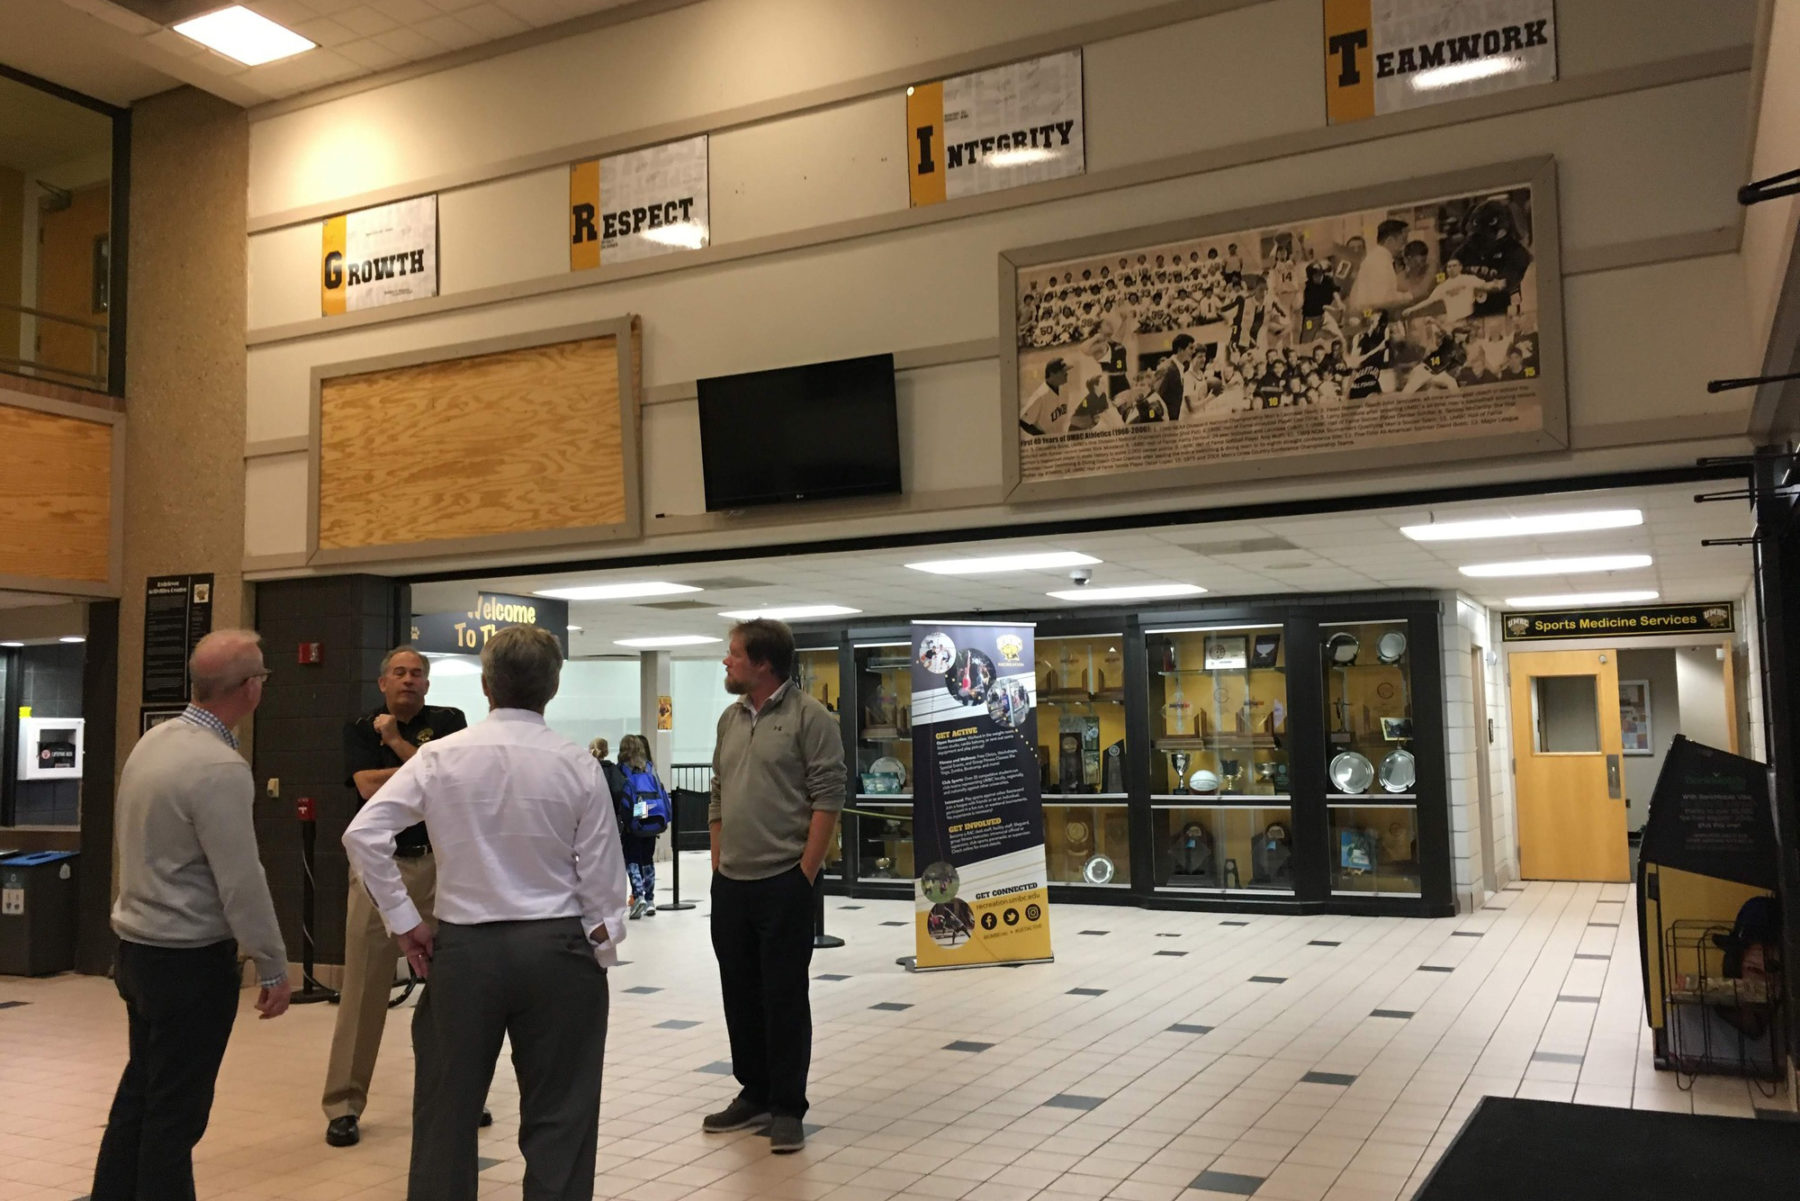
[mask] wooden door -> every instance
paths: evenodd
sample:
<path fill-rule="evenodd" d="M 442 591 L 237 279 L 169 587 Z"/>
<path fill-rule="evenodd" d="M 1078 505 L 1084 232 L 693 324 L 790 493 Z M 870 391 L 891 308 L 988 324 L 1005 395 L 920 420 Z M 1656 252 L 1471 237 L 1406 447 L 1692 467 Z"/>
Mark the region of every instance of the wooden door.
<path fill-rule="evenodd" d="M 36 362 L 55 378 L 104 389 L 106 358 L 103 349 L 108 313 L 96 309 L 96 275 L 105 259 L 95 248 L 110 232 L 110 183 L 103 183 L 73 191 L 68 206 L 59 210 L 41 209 L 36 308 L 81 324 L 41 317 L 36 320 Z"/>
<path fill-rule="evenodd" d="M 1510 654 L 1510 685 L 1521 876 L 1528 879 L 1622 882 L 1629 880 L 1626 800 L 1624 791 L 1616 650 L 1605 649 Z"/>

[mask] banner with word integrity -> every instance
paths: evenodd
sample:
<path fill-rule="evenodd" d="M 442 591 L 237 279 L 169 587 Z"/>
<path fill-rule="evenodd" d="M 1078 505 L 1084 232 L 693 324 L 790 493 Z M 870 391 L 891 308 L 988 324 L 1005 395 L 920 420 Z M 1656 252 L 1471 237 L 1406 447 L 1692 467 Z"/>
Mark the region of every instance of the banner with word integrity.
<path fill-rule="evenodd" d="M 437 197 L 432 194 L 327 218 L 322 227 L 322 315 L 329 316 L 438 295 L 438 256 Z"/>
<path fill-rule="evenodd" d="M 1046 861 L 1036 739 L 1036 680 L 1033 625 L 971 622 L 914 622 L 911 665 L 913 737 L 916 963 L 919 970 L 1051 960 Z"/>
<path fill-rule="evenodd" d="M 1085 170 L 1082 52 L 1076 50 L 911 87 L 907 90 L 907 151 L 911 204 L 915 207 L 1080 174 Z"/>
<path fill-rule="evenodd" d="M 705 134 L 693 138 L 578 163 L 570 168 L 570 270 L 582 270 L 685 250 L 703 249 L 711 240 L 708 195 L 709 140 Z"/>

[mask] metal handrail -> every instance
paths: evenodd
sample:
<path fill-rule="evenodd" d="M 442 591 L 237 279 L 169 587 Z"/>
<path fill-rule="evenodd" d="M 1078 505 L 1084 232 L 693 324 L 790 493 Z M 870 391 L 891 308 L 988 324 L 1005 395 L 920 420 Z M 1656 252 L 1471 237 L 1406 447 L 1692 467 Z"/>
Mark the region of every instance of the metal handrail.
<path fill-rule="evenodd" d="M 95 323 L 31 307 L 4 302 L 0 302 L 0 310 L 12 311 L 37 318 L 75 326 L 106 335 L 111 328 L 105 323 Z"/>

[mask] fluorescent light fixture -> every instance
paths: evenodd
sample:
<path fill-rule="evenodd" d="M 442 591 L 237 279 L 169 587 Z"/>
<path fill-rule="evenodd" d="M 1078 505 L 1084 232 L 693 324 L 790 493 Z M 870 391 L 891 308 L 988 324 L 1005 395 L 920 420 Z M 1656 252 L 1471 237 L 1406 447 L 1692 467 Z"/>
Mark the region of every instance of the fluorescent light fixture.
<path fill-rule="evenodd" d="M 720 637 L 700 635 L 668 635 L 614 640 L 614 645 L 627 647 L 648 649 L 698 645 L 721 642 Z"/>
<path fill-rule="evenodd" d="M 538 590 L 533 594 L 542 597 L 574 601 L 593 601 L 647 598 L 696 592 L 702 590 L 691 585 L 654 581 L 641 581 L 624 583 L 576 586 Z"/>
<path fill-rule="evenodd" d="M 1651 567 L 1653 558 L 1646 554 L 1616 555 L 1554 558 L 1534 560 L 1467 565 L 1459 569 L 1464 576 L 1483 578 L 1554 575 L 1567 575 L 1628 570 Z"/>
<path fill-rule="evenodd" d="M 579 625 L 571 624 L 566 626 L 567 631 L 573 633 L 583 631 L 583 627 Z"/>
<path fill-rule="evenodd" d="M 1025 147 L 994 152 L 984 156 L 980 160 L 983 165 L 995 168 L 1006 168 L 1030 165 L 1051 160 L 1057 156 L 1052 149 Z"/>
<path fill-rule="evenodd" d="M 1660 593 L 1654 590 L 1631 591 L 1594 592 L 1514 597 L 1508 598 L 1505 603 L 1510 607 L 1524 609 L 1595 605 L 1622 604 L 1659 600 Z"/>
<path fill-rule="evenodd" d="M 1549 535 L 1635 527 L 1643 524 L 1642 510 L 1622 509 L 1442 522 L 1401 527 L 1400 532 L 1409 539 L 1421 542 L 1432 542 Z"/>
<path fill-rule="evenodd" d="M 1083 553 L 1070 551 L 1054 551 L 985 557 L 926 561 L 905 564 L 909 569 L 940 575 L 964 575 L 1067 568 L 1102 563 L 1100 559 Z"/>
<path fill-rule="evenodd" d="M 78 644 L 85 643 L 86 639 L 82 636 L 63 636 L 59 638 L 59 642 L 67 644 Z"/>
<path fill-rule="evenodd" d="M 213 50 L 248 66 L 255 66 L 282 59 L 316 48 L 316 43 L 240 5 L 232 5 L 174 25 L 174 31 Z"/>
<path fill-rule="evenodd" d="M 647 240 L 682 249 L 699 249 L 707 246 L 707 228 L 695 222 L 687 221 L 662 226 L 641 231 L 641 235 Z"/>
<path fill-rule="evenodd" d="M 828 604 L 777 606 L 760 609 L 727 611 L 718 613 L 720 617 L 737 621 L 764 619 L 783 621 L 860 614 L 861 610 L 844 606 Z"/>
<path fill-rule="evenodd" d="M 1416 91 L 1431 91 L 1489 78 L 1523 69 L 1525 65 L 1524 59 L 1514 56 L 1496 56 L 1438 67 L 1416 73 L 1411 80 L 1411 87 Z"/>
<path fill-rule="evenodd" d="M 479 676 L 481 672 L 480 664 L 471 657 L 432 652 L 428 652 L 425 657 L 430 661 L 430 674 L 440 677 L 462 677 Z"/>
<path fill-rule="evenodd" d="M 1189 584 L 1166 583 L 1144 585 L 1098 588 L 1086 587 L 1048 592 L 1048 596 L 1062 600 L 1090 602 L 1181 597 L 1197 595 L 1207 591 L 1203 587 Z"/>
<path fill-rule="evenodd" d="M 22 648 L 26 645 L 23 641 L 9 640 L 7 641 L 0 641 L 0 647 L 11 648 Z"/>

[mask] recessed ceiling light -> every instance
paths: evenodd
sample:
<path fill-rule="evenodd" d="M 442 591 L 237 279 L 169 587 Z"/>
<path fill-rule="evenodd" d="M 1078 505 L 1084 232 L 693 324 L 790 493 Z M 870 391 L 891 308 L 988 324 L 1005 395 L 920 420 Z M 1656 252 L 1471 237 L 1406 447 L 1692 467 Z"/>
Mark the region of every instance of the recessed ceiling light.
<path fill-rule="evenodd" d="M 673 595 L 701 591 L 696 586 L 656 581 L 631 582 L 567 587 L 537 590 L 534 594 L 542 597 L 574 601 L 595 601 L 643 598 Z"/>
<path fill-rule="evenodd" d="M 719 617 L 740 621 L 766 619 L 782 621 L 859 614 L 861 610 L 844 606 L 828 604 L 780 606 L 760 609 L 726 611 L 719 613 Z"/>
<path fill-rule="evenodd" d="M 1553 558 L 1534 560 L 1468 565 L 1459 569 L 1464 576 L 1484 578 L 1547 575 L 1566 575 L 1627 570 L 1650 567 L 1654 561 L 1648 554 L 1627 554 L 1620 555 Z"/>
<path fill-rule="evenodd" d="M 671 635 L 622 639 L 614 640 L 614 645 L 636 648 L 662 648 L 708 644 L 721 642 L 720 637 L 700 635 Z"/>
<path fill-rule="evenodd" d="M 1642 510 L 1623 509 L 1428 523 L 1401 527 L 1400 532 L 1413 541 L 1428 542 L 1533 536 L 1635 527 L 1643 524 Z"/>
<path fill-rule="evenodd" d="M 316 43 L 242 6 L 232 5 L 174 25 L 175 32 L 248 66 L 255 66 L 293 56 L 316 47 Z"/>
<path fill-rule="evenodd" d="M 1515 597 L 1507 598 L 1505 603 L 1510 607 L 1526 609 L 1531 608 L 1554 608 L 1563 606 L 1621 604 L 1659 600 L 1660 593 L 1654 590 L 1632 591 L 1595 592 Z"/>
<path fill-rule="evenodd" d="M 1203 587 L 1189 584 L 1165 583 L 1156 584 L 1099 588 L 1085 587 L 1075 589 L 1054 591 L 1047 593 L 1050 597 L 1064 600 L 1090 602 L 1122 600 L 1167 598 L 1197 595 L 1207 591 Z"/>
<path fill-rule="evenodd" d="M 82 636 L 61 636 L 58 641 L 67 644 L 78 644 L 85 643 L 86 639 Z"/>
<path fill-rule="evenodd" d="M 1055 551 L 984 557 L 926 561 L 905 564 L 909 569 L 940 575 L 963 575 L 1053 569 L 1098 564 L 1103 561 L 1098 558 L 1078 552 L 1066 551 Z"/>

